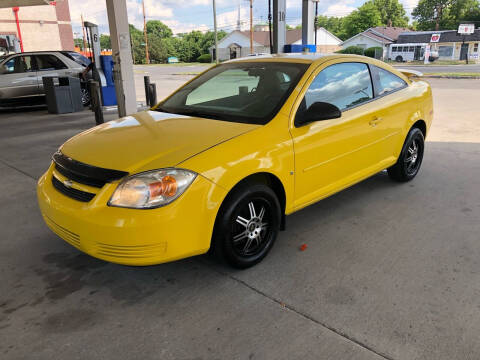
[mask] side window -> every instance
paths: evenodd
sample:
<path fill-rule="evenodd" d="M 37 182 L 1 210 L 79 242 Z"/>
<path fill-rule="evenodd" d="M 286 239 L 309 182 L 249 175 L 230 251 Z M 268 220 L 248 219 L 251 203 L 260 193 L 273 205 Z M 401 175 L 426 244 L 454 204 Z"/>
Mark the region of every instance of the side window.
<path fill-rule="evenodd" d="M 341 111 L 360 104 L 373 98 L 373 92 L 371 79 L 368 67 L 365 63 L 339 63 L 328 67 L 322 70 L 313 81 L 306 93 L 301 106 L 305 111 L 313 102 L 325 102 L 330 103 L 338 107 Z"/>
<path fill-rule="evenodd" d="M 374 68 L 376 74 L 375 88 L 376 96 L 381 96 L 400 89 L 408 85 L 404 80 L 399 77 L 388 71 L 375 66 L 371 66 Z"/>
<path fill-rule="evenodd" d="M 22 73 L 34 71 L 32 61 L 32 56 L 17 56 L 10 59 L 3 64 L 1 69 L 3 74 Z"/>
<path fill-rule="evenodd" d="M 67 66 L 59 59 L 54 55 L 37 55 L 36 58 L 37 60 L 38 70 L 41 71 L 56 70 L 67 69 Z"/>

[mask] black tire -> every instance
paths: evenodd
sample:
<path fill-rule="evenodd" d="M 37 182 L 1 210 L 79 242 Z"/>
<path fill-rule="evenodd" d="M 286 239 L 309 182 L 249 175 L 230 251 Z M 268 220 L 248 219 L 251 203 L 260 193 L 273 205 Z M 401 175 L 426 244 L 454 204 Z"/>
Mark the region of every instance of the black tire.
<path fill-rule="evenodd" d="M 90 93 L 87 87 L 81 87 L 81 93 L 82 103 L 84 107 L 89 105 L 91 101 Z"/>
<path fill-rule="evenodd" d="M 281 207 L 277 197 L 270 187 L 262 184 L 246 184 L 233 191 L 222 205 L 216 220 L 212 241 L 212 251 L 215 256 L 235 268 L 248 268 L 258 263 L 266 256 L 273 246 L 279 232 L 281 221 Z M 253 213 L 251 208 L 253 203 Z"/>
<path fill-rule="evenodd" d="M 405 141 L 401 152 L 396 164 L 387 169 L 389 175 L 392 180 L 400 182 L 406 182 L 412 180 L 417 174 L 421 166 L 423 158 L 425 145 L 424 142 L 424 136 L 421 130 L 415 127 L 410 130 Z"/>
<path fill-rule="evenodd" d="M 403 62 L 403 57 L 399 55 L 400 56 L 398 56 L 395 58 L 396 62 Z"/>

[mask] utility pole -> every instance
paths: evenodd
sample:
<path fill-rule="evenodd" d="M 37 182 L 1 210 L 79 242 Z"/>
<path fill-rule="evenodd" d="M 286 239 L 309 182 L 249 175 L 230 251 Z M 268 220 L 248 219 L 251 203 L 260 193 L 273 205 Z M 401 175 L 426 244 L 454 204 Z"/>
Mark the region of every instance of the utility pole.
<path fill-rule="evenodd" d="M 148 40 L 146 24 L 145 4 L 144 0 L 142 0 L 143 15 L 144 23 L 144 30 L 145 46 L 146 60 L 146 64 L 148 64 L 150 63 L 148 45 Z"/>
<path fill-rule="evenodd" d="M 218 58 L 218 43 L 217 30 L 217 26 L 216 11 L 215 0 L 213 0 L 213 10 L 214 24 L 214 28 L 215 46 L 215 61 L 217 65 L 219 63 Z"/>
<path fill-rule="evenodd" d="M 269 33 L 269 37 L 270 53 L 273 54 L 273 47 L 272 28 L 272 10 L 271 1 L 273 0 L 268 0 L 268 19 Z"/>
<path fill-rule="evenodd" d="M 81 14 L 81 23 L 83 34 L 83 44 L 84 46 L 83 51 L 85 52 L 84 56 L 87 52 L 87 45 L 85 29 L 84 23 L 83 14 Z"/>
<path fill-rule="evenodd" d="M 313 0 L 315 3 L 315 14 L 314 25 L 314 29 L 315 35 L 314 33 L 315 45 L 315 52 L 317 52 L 317 26 L 318 8 L 318 4 L 319 0 Z"/>
<path fill-rule="evenodd" d="M 253 0 L 250 0 L 250 53 L 252 54 L 254 53 L 253 42 Z"/>

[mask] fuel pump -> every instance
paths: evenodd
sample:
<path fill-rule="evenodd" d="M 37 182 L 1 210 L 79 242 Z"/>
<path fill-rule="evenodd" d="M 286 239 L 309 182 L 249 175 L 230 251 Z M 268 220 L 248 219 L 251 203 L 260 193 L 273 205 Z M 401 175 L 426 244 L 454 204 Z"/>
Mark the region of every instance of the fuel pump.
<path fill-rule="evenodd" d="M 111 55 L 101 55 L 100 38 L 97 25 L 90 22 L 84 22 L 84 25 L 87 30 L 87 39 L 91 52 L 91 60 L 94 64 L 92 71 L 93 79 L 99 83 L 100 88 L 102 105 L 104 106 L 117 105 L 114 80 L 113 77 L 113 60 Z"/>

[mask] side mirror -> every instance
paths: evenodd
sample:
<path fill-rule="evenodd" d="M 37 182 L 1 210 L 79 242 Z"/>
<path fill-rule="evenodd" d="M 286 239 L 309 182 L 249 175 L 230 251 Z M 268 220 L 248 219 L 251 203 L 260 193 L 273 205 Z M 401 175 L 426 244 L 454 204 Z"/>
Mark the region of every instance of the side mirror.
<path fill-rule="evenodd" d="M 336 106 L 332 104 L 324 102 L 316 102 L 312 104 L 307 110 L 302 112 L 298 112 L 295 121 L 295 125 L 300 126 L 311 122 L 331 119 L 340 118 L 341 116 L 341 110 Z"/>

